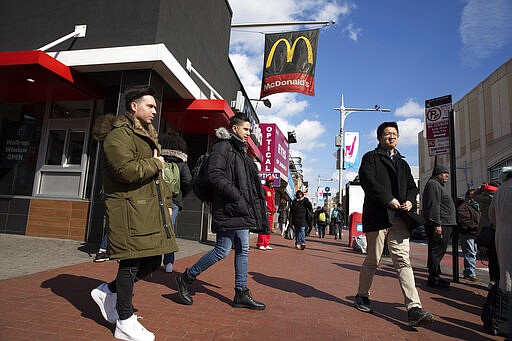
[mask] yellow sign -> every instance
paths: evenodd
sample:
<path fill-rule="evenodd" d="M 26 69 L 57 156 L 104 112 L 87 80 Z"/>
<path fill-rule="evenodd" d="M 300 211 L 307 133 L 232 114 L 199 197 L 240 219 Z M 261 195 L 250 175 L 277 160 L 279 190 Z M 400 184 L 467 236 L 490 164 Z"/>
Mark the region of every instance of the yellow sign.
<path fill-rule="evenodd" d="M 269 53 L 265 66 L 268 69 L 271 65 L 272 61 L 276 49 L 282 41 L 286 46 L 287 57 L 286 60 L 288 63 L 292 62 L 293 57 L 296 46 L 298 41 L 302 40 L 306 43 L 307 49 L 307 57 L 308 63 L 313 64 L 313 51 L 312 46 L 308 38 L 300 36 L 294 40 L 293 45 L 290 46 L 290 42 L 286 39 L 282 38 L 276 41 L 273 45 Z"/>

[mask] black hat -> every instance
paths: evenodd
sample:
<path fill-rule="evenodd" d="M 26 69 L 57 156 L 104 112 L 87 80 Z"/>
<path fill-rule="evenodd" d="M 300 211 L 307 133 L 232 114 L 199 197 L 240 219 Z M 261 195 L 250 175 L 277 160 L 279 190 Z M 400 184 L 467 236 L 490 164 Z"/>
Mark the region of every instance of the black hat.
<path fill-rule="evenodd" d="M 449 173 L 449 168 L 447 166 L 441 165 L 436 165 L 433 170 L 432 172 L 432 176 L 433 176 L 444 173 Z"/>

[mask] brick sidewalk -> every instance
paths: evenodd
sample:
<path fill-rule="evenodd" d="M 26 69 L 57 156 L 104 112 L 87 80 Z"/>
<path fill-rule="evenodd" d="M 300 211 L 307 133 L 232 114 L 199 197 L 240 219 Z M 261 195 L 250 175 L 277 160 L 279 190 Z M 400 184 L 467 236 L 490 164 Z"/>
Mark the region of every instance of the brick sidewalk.
<path fill-rule="evenodd" d="M 385 340 L 448 340 L 453 339 L 476 340 L 499 340 L 483 332 L 479 315 L 486 292 L 484 283 L 470 283 L 463 280 L 446 291 L 434 290 L 425 286 L 427 274 L 425 264 L 426 245 L 412 243 L 417 284 L 424 308 L 434 313 L 438 322 L 426 328 L 411 329 L 407 324 L 407 315 L 403 305 L 403 298 L 393 269 L 388 258 L 384 260 L 372 285 L 372 298 L 374 314 L 365 314 L 355 309 L 353 303 L 358 277 L 358 272 L 364 256 L 355 252 L 329 235 L 324 239 L 309 237 L 305 251 L 294 250 L 293 242 L 273 234 L 271 240 L 274 250 L 262 251 L 251 248 L 249 259 L 249 286 L 255 298 L 268 306 L 265 312 L 231 308 L 234 292 L 233 254 L 203 273 L 194 284 L 195 293 L 192 307 L 178 304 L 173 275 L 159 270 L 150 278 L 135 285 L 134 305 L 143 319 L 142 324 L 155 334 L 157 340 Z M 88 292 L 103 281 L 110 281 L 118 270 L 115 262 L 96 264 L 89 262 L 0 281 L 1 296 L 0 301 L 0 340 L 114 340 L 113 333 L 114 327 L 104 321 Z M 177 260 L 176 270 L 181 272 L 196 261 L 202 253 Z"/>

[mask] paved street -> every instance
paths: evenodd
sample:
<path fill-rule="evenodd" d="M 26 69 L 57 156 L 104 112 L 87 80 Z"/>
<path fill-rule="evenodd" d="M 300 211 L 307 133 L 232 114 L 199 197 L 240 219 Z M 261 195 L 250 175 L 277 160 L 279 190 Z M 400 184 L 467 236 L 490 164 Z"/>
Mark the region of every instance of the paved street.
<path fill-rule="evenodd" d="M 389 258 L 385 258 L 375 277 L 372 289 L 373 314 L 360 313 L 353 305 L 359 269 L 364 257 L 347 246 L 346 239 L 341 243 L 328 236 L 324 239 L 309 237 L 305 251 L 294 250 L 292 241 L 284 239 L 278 235 L 272 235 L 273 251 L 262 251 L 251 248 L 249 262 L 249 285 L 254 297 L 268 305 L 265 311 L 254 311 L 232 308 L 233 288 L 233 255 L 204 272 L 194 284 L 194 305 L 188 306 L 178 304 L 173 275 L 159 271 L 149 278 L 136 284 L 134 302 L 138 315 L 143 316 L 142 324 L 156 334 L 156 340 L 451 340 L 489 340 L 500 339 L 483 333 L 479 314 L 486 292 L 486 272 L 480 271 L 482 282 L 470 283 L 462 279 L 445 292 L 426 287 L 426 244 L 412 243 L 412 252 L 418 289 L 425 309 L 435 313 L 437 322 L 429 327 L 415 329 L 408 327 L 402 296 Z M 89 296 L 89 291 L 102 282 L 112 280 L 118 265 L 114 262 L 94 264 L 88 254 L 75 245 L 60 241 L 61 247 L 69 247 L 65 253 L 53 249 L 65 262 L 66 254 L 73 262 L 37 272 L 33 269 L 24 269 L 25 276 L 14 274 L 0 281 L 1 296 L 0 301 L 0 340 L 114 340 L 113 327 L 103 320 L 97 307 Z M 180 272 L 195 262 L 210 246 L 194 242 L 179 240 L 182 251 L 175 267 Z M 11 262 L 26 263 L 45 260 L 45 247 L 40 256 L 37 250 L 27 254 L 24 249 L 23 258 L 11 256 Z M 35 240 L 30 237 L 15 236 L 18 251 Z M 447 255 L 443 263 L 445 271 L 450 272 L 451 256 Z M 8 242 L 9 237 L 1 236 L 0 245 Z M 39 237 L 36 242 L 40 247 L 46 242 Z"/>

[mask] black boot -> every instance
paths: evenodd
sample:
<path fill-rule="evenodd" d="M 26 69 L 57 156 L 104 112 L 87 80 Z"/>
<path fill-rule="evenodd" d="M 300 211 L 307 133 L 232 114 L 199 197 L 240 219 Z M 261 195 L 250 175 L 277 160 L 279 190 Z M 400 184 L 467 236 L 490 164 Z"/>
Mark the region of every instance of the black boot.
<path fill-rule="evenodd" d="M 192 299 L 190 291 L 191 291 L 191 286 L 193 279 L 189 278 L 187 274 L 187 268 L 182 274 L 178 274 L 175 278 L 177 286 L 178 292 L 178 296 L 181 302 L 182 303 L 186 305 L 192 305 L 193 303 L 193 299 Z"/>
<path fill-rule="evenodd" d="M 255 301 L 251 295 L 250 294 L 249 289 L 245 288 L 246 289 L 235 289 L 235 296 L 233 300 L 233 306 L 237 308 L 246 308 L 254 310 L 264 310 L 265 308 L 265 304 Z"/>

